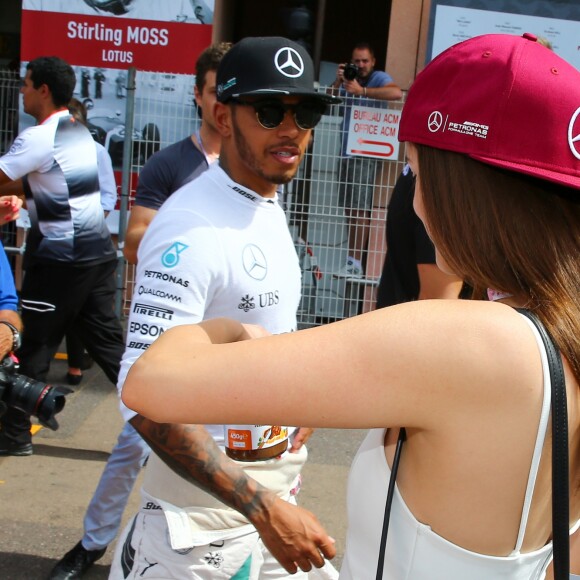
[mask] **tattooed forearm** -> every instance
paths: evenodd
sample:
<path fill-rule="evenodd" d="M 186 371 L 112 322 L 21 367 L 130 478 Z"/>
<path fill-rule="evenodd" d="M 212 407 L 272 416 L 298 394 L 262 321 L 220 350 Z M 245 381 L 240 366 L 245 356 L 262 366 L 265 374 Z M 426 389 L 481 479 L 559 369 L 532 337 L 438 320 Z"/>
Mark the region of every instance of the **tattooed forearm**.
<path fill-rule="evenodd" d="M 271 504 L 275 495 L 250 477 L 221 451 L 207 430 L 201 425 L 159 424 L 138 415 L 129 421 L 159 457 L 176 473 L 189 482 L 197 486 L 247 517 L 250 521 Z"/>

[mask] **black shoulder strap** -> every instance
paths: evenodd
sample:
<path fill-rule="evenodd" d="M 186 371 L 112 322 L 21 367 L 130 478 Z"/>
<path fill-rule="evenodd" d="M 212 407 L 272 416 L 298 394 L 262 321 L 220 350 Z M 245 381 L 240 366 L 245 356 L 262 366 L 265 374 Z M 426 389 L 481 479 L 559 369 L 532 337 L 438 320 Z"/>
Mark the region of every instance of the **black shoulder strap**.
<path fill-rule="evenodd" d="M 384 562 L 389 524 L 391 507 L 394 494 L 395 485 L 403 444 L 406 438 L 406 432 L 404 428 L 400 428 L 394 456 L 389 483 L 381 536 L 379 554 L 376 577 L 376 580 L 382 580 L 383 576 Z"/>
<path fill-rule="evenodd" d="M 546 349 L 551 382 L 552 400 L 552 521 L 553 530 L 552 537 L 553 544 L 554 580 L 568 580 L 570 567 L 569 542 L 569 479 L 567 402 L 563 366 L 560 353 L 553 340 L 544 326 L 535 315 L 524 309 L 517 310 L 531 320 L 538 330 Z"/>

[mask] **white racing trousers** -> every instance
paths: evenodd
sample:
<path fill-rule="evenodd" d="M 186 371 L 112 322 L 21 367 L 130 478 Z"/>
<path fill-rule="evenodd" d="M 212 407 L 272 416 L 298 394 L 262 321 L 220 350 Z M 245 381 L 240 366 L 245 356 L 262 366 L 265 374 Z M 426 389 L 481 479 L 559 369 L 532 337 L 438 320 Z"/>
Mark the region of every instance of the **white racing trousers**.
<path fill-rule="evenodd" d="M 296 574 L 290 575 L 267 550 L 254 527 L 248 524 L 235 529 L 211 532 L 211 542 L 185 549 L 172 549 L 170 532 L 164 510 L 154 499 L 143 492 L 139 513 L 129 522 L 118 541 L 110 572 L 109 580 L 139 579 L 152 580 L 170 579 L 181 580 L 265 580 L 269 579 L 320 580 L 335 580 L 339 574 L 328 561 L 323 568 L 306 573 L 299 570 Z M 290 501 L 295 504 L 293 496 Z"/>

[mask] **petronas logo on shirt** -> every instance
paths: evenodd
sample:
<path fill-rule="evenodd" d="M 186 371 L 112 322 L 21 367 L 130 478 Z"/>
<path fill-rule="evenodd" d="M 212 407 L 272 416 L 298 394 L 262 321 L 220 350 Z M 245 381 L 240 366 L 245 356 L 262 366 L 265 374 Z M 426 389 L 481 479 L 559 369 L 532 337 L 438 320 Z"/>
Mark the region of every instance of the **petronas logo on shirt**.
<path fill-rule="evenodd" d="M 249 297 L 251 296 L 247 295 L 243 297 L 242 296 L 241 303 L 238 305 L 238 309 L 240 309 L 247 313 L 248 312 L 256 307 L 254 303 L 254 297 Z"/>

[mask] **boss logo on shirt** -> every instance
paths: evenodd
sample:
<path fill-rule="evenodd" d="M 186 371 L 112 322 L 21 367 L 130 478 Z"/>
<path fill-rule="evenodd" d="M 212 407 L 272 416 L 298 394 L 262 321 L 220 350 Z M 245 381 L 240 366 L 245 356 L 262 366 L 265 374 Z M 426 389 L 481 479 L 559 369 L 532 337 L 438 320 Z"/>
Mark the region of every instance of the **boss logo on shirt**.
<path fill-rule="evenodd" d="M 256 201 L 257 197 L 254 195 L 236 186 L 232 186 L 232 189 L 242 196 L 252 201 Z"/>
<path fill-rule="evenodd" d="M 138 342 L 136 341 L 132 341 L 128 343 L 128 348 L 138 349 L 141 350 L 147 350 L 150 345 L 149 343 Z"/>

